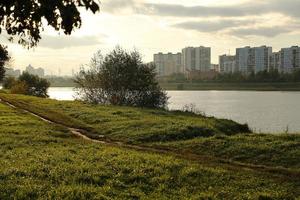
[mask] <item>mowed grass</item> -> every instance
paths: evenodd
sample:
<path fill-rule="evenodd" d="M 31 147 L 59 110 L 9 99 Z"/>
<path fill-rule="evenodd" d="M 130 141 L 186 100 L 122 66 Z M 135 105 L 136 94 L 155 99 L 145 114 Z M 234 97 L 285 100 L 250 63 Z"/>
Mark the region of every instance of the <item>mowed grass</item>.
<path fill-rule="evenodd" d="M 131 150 L 114 147 L 107 145 L 92 143 L 72 136 L 65 128 L 44 122 L 33 116 L 9 107 L 0 103 L 0 199 L 294 199 L 300 196 L 299 183 L 296 179 L 287 180 L 265 173 L 242 169 L 230 169 L 219 166 L 202 165 L 186 160 L 177 159 L 172 156 L 138 152 Z"/>
<path fill-rule="evenodd" d="M 171 112 L 162 110 L 158 110 L 111 106 L 91 105 L 76 101 L 60 101 L 17 95 L 0 94 L 0 97 L 16 105 L 32 111 L 54 121 L 68 126 L 85 129 L 90 133 L 94 133 L 98 135 L 105 135 L 102 139 L 115 140 L 125 143 L 141 145 L 178 152 L 182 154 L 191 153 L 201 156 L 206 156 L 224 159 L 254 165 L 262 165 L 270 167 L 281 167 L 288 168 L 299 172 L 300 164 L 300 134 L 281 134 L 281 135 L 246 133 L 244 132 L 249 132 L 247 126 L 236 123 L 230 120 L 219 119 L 181 112 Z"/>

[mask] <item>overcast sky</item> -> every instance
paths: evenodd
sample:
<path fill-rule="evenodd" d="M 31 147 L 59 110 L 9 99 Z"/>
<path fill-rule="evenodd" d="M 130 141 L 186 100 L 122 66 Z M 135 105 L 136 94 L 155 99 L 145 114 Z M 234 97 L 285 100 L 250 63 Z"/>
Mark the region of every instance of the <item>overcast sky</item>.
<path fill-rule="evenodd" d="M 69 36 L 59 35 L 50 28 L 46 28 L 41 41 L 35 49 L 27 50 L 20 46 L 7 42 L 4 36 L 0 36 L 0 42 L 7 44 L 14 59 L 15 68 L 24 69 L 29 63 L 36 67 L 42 67 L 46 69 L 47 74 L 57 74 L 60 67 L 62 74 L 71 74 L 72 69 L 77 70 L 81 64 L 87 63 L 92 55 L 98 50 L 107 52 L 117 45 L 130 49 L 136 48 L 143 54 L 145 62 L 152 61 L 153 54 L 157 52 L 180 52 L 183 47 L 190 46 L 212 46 L 212 63 L 218 63 L 218 55 L 226 53 L 235 54 L 235 48 L 248 45 L 254 46 L 269 45 L 276 51 L 282 47 L 288 47 L 294 45 L 300 45 L 300 0 L 205 0 L 102 0 L 101 12 L 95 15 L 82 11 L 83 27 Z"/>

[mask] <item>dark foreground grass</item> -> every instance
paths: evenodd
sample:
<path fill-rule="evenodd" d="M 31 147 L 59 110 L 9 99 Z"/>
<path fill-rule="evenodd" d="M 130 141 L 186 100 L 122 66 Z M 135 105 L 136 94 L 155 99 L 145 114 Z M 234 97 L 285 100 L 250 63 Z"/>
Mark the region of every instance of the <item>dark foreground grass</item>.
<path fill-rule="evenodd" d="M 300 196 L 299 183 L 296 179 L 289 180 L 275 177 L 271 174 L 242 169 L 229 169 L 216 166 L 194 163 L 190 161 L 178 159 L 171 156 L 138 152 L 89 142 L 74 137 L 64 128 L 46 123 L 31 115 L 18 111 L 0 103 L 0 199 L 294 199 Z"/>
<path fill-rule="evenodd" d="M 106 139 L 120 141 L 126 143 L 135 144 L 174 151 L 184 154 L 191 153 L 201 156 L 208 156 L 255 165 L 263 165 L 271 167 L 279 167 L 290 168 L 299 172 L 300 162 L 300 135 L 292 135 L 286 134 L 278 135 L 266 134 L 244 133 L 249 131 L 245 125 L 241 125 L 232 121 L 206 117 L 182 112 L 171 112 L 160 110 L 141 109 L 135 108 L 107 106 L 96 106 L 74 101 L 61 101 L 16 95 L 0 94 L 0 97 L 16 105 L 32 111 L 54 121 L 70 126 L 78 128 L 82 128 L 99 135 L 104 135 Z"/>

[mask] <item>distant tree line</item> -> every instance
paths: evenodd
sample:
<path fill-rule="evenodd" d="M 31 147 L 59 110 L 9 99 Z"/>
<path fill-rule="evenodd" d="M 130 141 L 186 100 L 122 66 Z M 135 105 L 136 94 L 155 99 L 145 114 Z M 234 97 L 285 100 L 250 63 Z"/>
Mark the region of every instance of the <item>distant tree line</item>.
<path fill-rule="evenodd" d="M 228 83 L 243 82 L 253 82 L 251 83 L 260 82 L 300 82 L 300 70 L 295 70 L 294 72 L 290 73 L 280 73 L 280 72 L 276 70 L 268 72 L 269 71 L 262 71 L 257 73 L 253 73 L 246 75 L 239 72 L 234 73 L 222 74 L 217 74 L 214 78 L 210 79 L 193 77 L 193 79 L 190 79 L 183 74 L 175 74 L 165 77 L 159 77 L 158 80 L 160 82 L 174 83 L 178 83 L 195 82 L 193 83 L 202 82 L 224 82 Z"/>

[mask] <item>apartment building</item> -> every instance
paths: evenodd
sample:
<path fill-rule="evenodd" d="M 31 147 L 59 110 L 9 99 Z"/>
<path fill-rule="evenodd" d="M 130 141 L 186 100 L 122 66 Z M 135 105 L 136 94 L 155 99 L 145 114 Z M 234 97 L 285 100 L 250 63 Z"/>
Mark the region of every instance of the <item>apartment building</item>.
<path fill-rule="evenodd" d="M 181 57 L 182 57 L 181 53 L 174 54 L 170 53 L 164 54 L 160 52 L 161 53 L 155 54 L 154 55 L 154 64 L 155 64 L 158 76 L 167 76 L 171 75 L 175 73 L 183 73 L 182 66 Z"/>
<path fill-rule="evenodd" d="M 211 48 L 209 47 L 205 47 L 201 46 L 199 47 L 187 47 L 182 50 L 182 64 L 184 72 L 198 71 L 202 72 L 206 72 L 210 71 L 211 63 Z"/>
<path fill-rule="evenodd" d="M 219 67 L 220 73 L 232 73 L 236 71 L 237 71 L 236 68 L 236 56 L 226 55 L 227 54 L 219 56 Z"/>
<path fill-rule="evenodd" d="M 280 62 L 281 62 L 280 71 L 284 73 L 290 73 L 297 69 L 300 69 L 300 47 L 297 46 L 293 46 L 289 48 L 283 48 L 281 49 L 280 58 L 281 59 Z"/>
<path fill-rule="evenodd" d="M 245 74 L 248 74 L 252 72 L 258 73 L 258 72 L 267 70 L 269 69 L 270 57 L 272 53 L 272 47 L 263 46 L 259 47 L 254 47 L 252 48 L 249 46 L 242 48 L 237 48 L 236 51 L 236 66 L 237 70 Z"/>
<path fill-rule="evenodd" d="M 278 52 L 275 52 L 271 54 L 270 59 L 269 67 L 268 71 L 270 72 L 271 71 L 276 71 L 274 70 L 281 71 L 281 51 Z"/>

